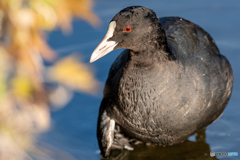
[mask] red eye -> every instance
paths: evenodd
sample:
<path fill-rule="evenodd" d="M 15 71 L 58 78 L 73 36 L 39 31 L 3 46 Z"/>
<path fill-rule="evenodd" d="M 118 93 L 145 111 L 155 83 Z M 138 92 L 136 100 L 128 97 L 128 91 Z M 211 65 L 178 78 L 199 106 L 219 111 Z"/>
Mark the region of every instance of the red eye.
<path fill-rule="evenodd" d="M 129 26 L 128 26 L 125 28 L 125 32 L 130 32 L 131 31 L 131 27 Z"/>

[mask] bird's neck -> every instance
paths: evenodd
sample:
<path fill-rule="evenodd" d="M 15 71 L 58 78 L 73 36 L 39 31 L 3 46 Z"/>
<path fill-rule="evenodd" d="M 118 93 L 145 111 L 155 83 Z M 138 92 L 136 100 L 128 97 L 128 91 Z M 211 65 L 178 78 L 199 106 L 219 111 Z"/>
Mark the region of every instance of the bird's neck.
<path fill-rule="evenodd" d="M 162 27 L 159 21 L 158 24 L 159 25 L 154 26 L 151 32 L 152 33 L 147 34 L 140 40 L 143 45 L 130 48 L 130 56 L 132 59 L 133 60 L 138 61 L 144 63 L 161 63 L 173 60 L 175 60 L 175 58 L 173 54 L 171 53 L 169 47 L 168 49 L 167 41 L 165 33 L 165 31 Z"/>
<path fill-rule="evenodd" d="M 150 66 L 152 65 L 165 63 L 170 61 L 175 60 L 174 55 L 172 54 L 167 46 L 166 44 L 166 46 L 148 45 L 147 45 L 148 47 L 142 50 L 130 50 L 129 55 L 130 60 L 137 66 Z"/>

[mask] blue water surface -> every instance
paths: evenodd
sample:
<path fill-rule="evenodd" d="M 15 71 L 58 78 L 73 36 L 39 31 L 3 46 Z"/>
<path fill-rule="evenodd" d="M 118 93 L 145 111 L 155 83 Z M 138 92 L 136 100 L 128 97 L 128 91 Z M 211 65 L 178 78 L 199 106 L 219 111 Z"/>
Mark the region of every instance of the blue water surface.
<path fill-rule="evenodd" d="M 57 51 L 61 57 L 67 56 L 71 53 L 79 53 L 87 64 L 92 52 L 104 36 L 107 30 L 108 25 L 113 16 L 122 9 L 129 6 L 138 5 L 144 6 L 154 10 L 159 17 L 170 16 L 179 16 L 189 20 L 199 25 L 212 35 L 220 50 L 221 54 L 225 55 L 232 65 L 234 76 L 234 85 L 231 99 L 221 117 L 214 123 L 206 128 L 204 137 L 206 136 L 204 144 L 197 144 L 197 146 L 203 145 L 203 148 L 200 147 L 193 150 L 192 144 L 196 141 L 196 135 L 192 136 L 186 144 L 177 146 L 173 149 L 153 147 L 153 146 L 148 147 L 141 145 L 137 146 L 134 152 L 124 152 L 122 156 L 115 159 L 125 159 L 159 159 L 200 159 L 205 156 L 208 157 L 210 150 L 217 152 L 240 152 L 240 87 L 240 0 L 234 0 L 229 1 L 223 0 L 203 0 L 199 1 L 181 0 L 173 0 L 169 1 L 165 0 L 160 1 L 128 0 L 115 1 L 109 0 L 96 0 L 94 9 L 95 13 L 99 16 L 102 22 L 100 27 L 94 28 L 84 21 L 80 20 L 74 20 L 72 33 L 69 35 L 65 35 L 59 30 L 55 30 L 49 34 L 48 41 L 51 47 Z M 101 159 L 96 136 L 96 126 L 99 107 L 102 97 L 102 92 L 97 96 L 93 96 L 80 93 L 75 93 L 73 99 L 65 108 L 51 113 L 52 121 L 52 128 L 47 132 L 42 134 L 38 139 L 39 143 L 44 149 L 49 156 L 37 157 L 37 159 L 62 160 L 68 159 L 87 160 L 96 160 Z M 116 50 L 107 55 L 103 58 L 89 65 L 93 67 L 95 71 L 97 79 L 102 82 L 102 89 L 108 74 L 109 68 L 113 62 L 122 50 Z M 229 157 L 217 156 L 218 160 L 226 158 L 233 159 L 240 159 L 240 157 Z M 160 152 L 164 149 L 164 153 Z"/>

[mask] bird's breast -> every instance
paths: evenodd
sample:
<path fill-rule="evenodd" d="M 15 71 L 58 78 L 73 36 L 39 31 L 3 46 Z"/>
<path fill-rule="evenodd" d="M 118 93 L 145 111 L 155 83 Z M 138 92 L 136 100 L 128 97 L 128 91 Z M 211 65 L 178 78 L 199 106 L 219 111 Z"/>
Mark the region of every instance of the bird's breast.
<path fill-rule="evenodd" d="M 216 97 L 215 91 L 211 91 L 211 81 L 206 81 L 206 77 L 197 70 L 193 68 L 182 68 L 181 66 L 173 64 L 161 65 L 146 69 L 136 69 L 130 66 L 122 71 L 122 75 L 119 79 L 118 86 L 115 95 L 114 117 L 117 123 L 132 131 L 145 135 L 151 135 L 151 137 L 161 134 L 176 134 L 168 132 L 174 131 L 179 132 L 186 128 L 186 129 L 191 126 L 194 130 L 194 126 L 198 125 L 201 119 L 210 116 L 205 113 L 209 113 L 216 104 L 212 103 L 212 99 Z"/>
<path fill-rule="evenodd" d="M 118 86 L 116 104 L 118 104 L 115 109 L 120 112 L 119 121 L 124 121 L 123 124 L 129 123 L 135 126 L 135 128 L 146 130 L 149 133 L 155 134 L 160 132 L 162 128 L 164 120 L 162 119 L 166 117 L 161 116 L 165 111 L 165 107 L 171 103 L 171 99 L 166 98 L 167 92 L 177 92 L 178 87 L 174 88 L 171 84 L 176 77 L 174 70 L 174 67 L 171 68 L 172 72 L 168 72 L 170 71 L 164 67 L 155 66 L 155 67 L 143 69 L 137 69 L 129 67 L 128 69 L 124 70 Z"/>

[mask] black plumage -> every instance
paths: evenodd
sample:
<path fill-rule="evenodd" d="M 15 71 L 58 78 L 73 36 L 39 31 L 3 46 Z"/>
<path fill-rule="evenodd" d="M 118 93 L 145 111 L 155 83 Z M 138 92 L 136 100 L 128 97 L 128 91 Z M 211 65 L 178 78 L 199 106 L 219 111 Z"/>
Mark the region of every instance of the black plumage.
<path fill-rule="evenodd" d="M 166 17 L 158 19 L 155 13 L 151 10 L 144 7 L 135 6 L 126 8 L 119 12 L 111 21 L 110 25 L 114 30 L 108 32 L 109 34 L 107 38 L 103 43 L 111 42 L 113 44 L 99 47 L 94 51 L 91 61 L 94 61 L 114 49 L 122 48 L 126 48 L 113 63 L 110 69 L 108 78 L 105 85 L 104 95 L 99 112 L 97 131 L 97 136 L 100 148 L 103 156 L 109 156 L 110 152 L 112 148 L 123 148 L 132 149 L 129 145 L 129 140 L 123 136 L 137 139 L 145 143 L 150 142 L 157 145 L 166 146 L 175 144 L 184 141 L 191 135 L 215 121 L 221 115 L 229 100 L 232 92 L 233 80 L 232 70 L 227 58 L 220 54 L 218 48 L 210 35 L 199 26 L 189 21 L 179 17 Z M 93 59 L 111 46 L 114 47 L 109 51 L 108 49 L 102 56 Z M 131 26 L 131 32 L 125 32 L 124 27 Z M 120 129 L 122 137 L 116 136 Z"/>

